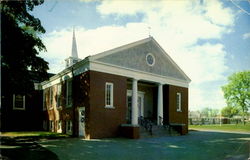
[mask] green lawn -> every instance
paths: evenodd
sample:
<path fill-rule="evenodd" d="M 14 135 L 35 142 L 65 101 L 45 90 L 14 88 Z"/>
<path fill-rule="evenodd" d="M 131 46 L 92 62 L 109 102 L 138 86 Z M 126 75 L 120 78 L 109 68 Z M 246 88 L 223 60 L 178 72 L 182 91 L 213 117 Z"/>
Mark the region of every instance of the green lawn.
<path fill-rule="evenodd" d="M 189 125 L 189 129 L 194 130 L 214 130 L 223 131 L 240 132 L 246 132 L 250 133 L 250 123 L 249 123 L 245 125 L 241 124 L 222 124 L 221 126 L 219 125 Z"/>
<path fill-rule="evenodd" d="M 68 135 L 64 134 L 57 133 L 51 132 L 46 132 L 40 131 L 42 132 L 35 131 L 33 132 L 27 131 L 23 132 L 1 132 L 1 137 L 17 137 L 15 138 L 22 137 L 30 137 L 45 138 L 62 138 L 69 137 Z"/>

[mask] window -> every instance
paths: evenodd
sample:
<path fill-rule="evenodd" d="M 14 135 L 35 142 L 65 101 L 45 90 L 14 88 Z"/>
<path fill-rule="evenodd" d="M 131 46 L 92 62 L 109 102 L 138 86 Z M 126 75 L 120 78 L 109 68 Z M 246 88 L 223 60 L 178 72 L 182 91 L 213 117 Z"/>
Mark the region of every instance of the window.
<path fill-rule="evenodd" d="M 146 61 L 149 66 L 153 66 L 155 63 L 155 59 L 153 55 L 154 54 L 148 53 L 146 56 Z"/>
<path fill-rule="evenodd" d="M 115 107 L 113 105 L 113 83 L 106 83 L 105 90 L 105 107 L 111 108 Z"/>
<path fill-rule="evenodd" d="M 52 87 L 49 88 L 50 100 L 50 109 L 54 108 L 53 107 L 53 94 Z"/>
<path fill-rule="evenodd" d="M 57 103 L 57 107 L 60 107 L 61 105 L 61 84 L 57 84 L 57 101 L 56 99 Z"/>
<path fill-rule="evenodd" d="M 43 90 L 43 110 L 46 110 L 46 99 L 45 90 Z"/>
<path fill-rule="evenodd" d="M 67 80 L 67 86 L 66 84 L 67 90 L 67 94 L 66 105 L 67 107 L 71 107 L 72 105 L 72 80 Z"/>
<path fill-rule="evenodd" d="M 50 123 L 50 131 L 52 131 L 53 133 L 54 129 L 54 121 L 51 120 Z"/>
<path fill-rule="evenodd" d="M 66 133 L 72 133 L 72 121 L 66 121 Z"/>
<path fill-rule="evenodd" d="M 61 120 L 58 120 L 57 123 L 57 132 L 60 133 L 62 132 Z"/>
<path fill-rule="evenodd" d="M 16 110 L 25 110 L 25 96 L 17 94 L 18 95 L 13 94 L 13 109 Z"/>
<path fill-rule="evenodd" d="M 43 128 L 46 132 L 47 130 L 47 121 L 45 120 L 43 120 Z"/>
<path fill-rule="evenodd" d="M 177 93 L 176 102 L 177 111 L 180 112 L 181 112 L 181 93 Z"/>

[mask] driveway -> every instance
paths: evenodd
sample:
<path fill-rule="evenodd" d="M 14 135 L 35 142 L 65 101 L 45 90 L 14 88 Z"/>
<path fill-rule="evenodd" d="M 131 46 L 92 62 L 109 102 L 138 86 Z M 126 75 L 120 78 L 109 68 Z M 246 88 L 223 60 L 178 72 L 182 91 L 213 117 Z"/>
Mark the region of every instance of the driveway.
<path fill-rule="evenodd" d="M 231 133 L 211 132 L 191 131 L 188 135 L 182 136 L 152 138 L 150 138 L 136 140 L 117 138 L 112 139 L 82 140 L 77 138 L 67 139 L 52 140 L 41 142 L 40 145 L 50 151 L 56 154 L 59 159 L 66 160 L 76 160 L 81 159 L 88 160 L 92 159 L 109 160 L 173 160 L 204 160 L 216 160 L 242 159 L 246 160 L 250 155 L 250 134 L 237 134 Z"/>
<path fill-rule="evenodd" d="M 3 157 L 10 159 L 27 159 L 38 160 L 43 159 L 50 160 L 48 159 L 73 160 L 151 160 L 224 160 L 246 160 L 250 155 L 250 134 L 244 134 L 201 131 L 191 131 L 188 135 L 182 136 L 163 137 L 153 138 L 148 138 L 135 140 L 119 138 L 106 139 L 84 140 L 77 138 L 68 138 L 62 139 L 33 141 L 29 142 L 26 140 L 21 140 L 18 142 L 6 142 L 1 145 L 1 153 Z"/>

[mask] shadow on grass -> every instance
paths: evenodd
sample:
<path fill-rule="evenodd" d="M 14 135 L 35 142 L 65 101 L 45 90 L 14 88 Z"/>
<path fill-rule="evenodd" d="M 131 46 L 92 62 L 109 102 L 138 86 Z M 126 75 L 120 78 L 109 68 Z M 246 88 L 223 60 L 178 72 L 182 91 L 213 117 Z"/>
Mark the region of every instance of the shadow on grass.
<path fill-rule="evenodd" d="M 1 137 L 1 144 L 0 148 L 1 150 L 0 159 L 3 160 L 45 160 L 43 159 L 50 160 L 58 160 L 58 159 L 57 155 L 45 148 L 44 148 L 35 141 L 42 139 L 41 138 L 43 137 L 35 137 L 29 136 L 31 137 Z M 46 137 L 49 138 L 51 137 Z"/>

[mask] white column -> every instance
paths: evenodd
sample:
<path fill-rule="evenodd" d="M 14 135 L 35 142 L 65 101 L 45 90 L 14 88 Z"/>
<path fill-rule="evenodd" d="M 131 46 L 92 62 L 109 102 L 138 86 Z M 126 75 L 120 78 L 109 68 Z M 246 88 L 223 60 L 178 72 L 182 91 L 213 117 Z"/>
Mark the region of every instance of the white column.
<path fill-rule="evenodd" d="M 131 120 L 133 126 L 134 125 L 138 125 L 138 105 L 137 96 L 138 98 L 137 91 L 138 89 L 137 84 L 137 80 L 135 79 L 133 79 L 132 88 L 132 122 Z"/>
<path fill-rule="evenodd" d="M 157 123 L 158 125 L 162 125 L 163 117 L 163 86 L 162 84 L 158 84 L 158 96 L 157 111 Z M 161 117 L 162 119 L 159 118 Z"/>

